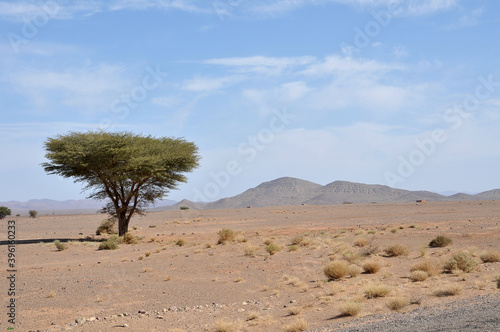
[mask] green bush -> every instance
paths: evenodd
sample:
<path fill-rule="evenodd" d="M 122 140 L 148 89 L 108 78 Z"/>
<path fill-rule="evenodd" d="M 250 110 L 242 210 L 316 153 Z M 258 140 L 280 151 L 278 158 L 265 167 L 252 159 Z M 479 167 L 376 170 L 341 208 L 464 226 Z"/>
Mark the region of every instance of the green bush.
<path fill-rule="evenodd" d="M 67 249 L 67 246 L 59 241 L 60 240 L 56 240 L 55 239 L 54 244 L 59 251 L 61 251 Z"/>
<path fill-rule="evenodd" d="M 118 240 L 118 236 L 114 235 L 112 235 L 112 236 L 108 238 L 108 240 L 103 242 L 99 245 L 98 250 L 114 250 L 118 248 L 118 243 L 117 245 Z"/>
<path fill-rule="evenodd" d="M 181 210 L 189 210 L 189 207 L 185 206 L 181 206 L 180 209 Z"/>
<path fill-rule="evenodd" d="M 35 210 L 29 210 L 29 217 L 31 218 L 35 218 L 37 217 L 37 213 L 39 213 Z"/>
<path fill-rule="evenodd" d="M 8 208 L 4 206 L 0 206 L 0 219 L 4 219 L 6 216 L 10 216 L 11 214 L 11 210 Z"/>
<path fill-rule="evenodd" d="M 439 235 L 434 239 L 430 241 L 429 246 L 430 247 L 445 247 L 452 244 L 453 242 L 451 238 L 441 235 Z"/>
<path fill-rule="evenodd" d="M 186 245 L 187 241 L 186 243 L 186 240 L 182 239 L 178 239 L 180 240 L 177 240 L 175 244 L 178 246 L 182 246 Z"/>

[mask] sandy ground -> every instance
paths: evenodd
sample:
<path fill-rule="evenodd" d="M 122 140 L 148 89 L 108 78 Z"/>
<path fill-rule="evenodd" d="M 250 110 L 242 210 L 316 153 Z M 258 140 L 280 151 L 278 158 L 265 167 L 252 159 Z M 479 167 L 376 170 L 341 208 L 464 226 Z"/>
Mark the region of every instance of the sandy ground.
<path fill-rule="evenodd" d="M 99 241 L 84 241 L 85 236 L 93 236 L 103 217 L 99 215 L 40 216 L 35 219 L 13 217 L 16 222 L 16 331 L 116 331 L 299 331 L 305 328 L 315 329 L 356 319 L 340 315 L 339 305 L 351 301 L 361 303 L 362 309 L 357 318 L 373 314 L 391 313 L 386 302 L 396 297 L 406 297 L 413 303 L 402 309 L 403 312 L 481 295 L 498 294 L 495 278 L 500 275 L 500 263 L 483 263 L 479 257 L 484 252 L 500 250 L 500 201 L 478 201 L 474 202 L 455 202 L 396 204 L 357 204 L 322 206 L 298 206 L 221 210 L 157 212 L 135 217 L 131 223 L 131 233 L 141 238 L 140 243 L 132 245 L 121 244 L 118 250 L 97 250 Z M 426 260 L 445 261 L 458 250 L 469 250 L 479 265 L 472 273 L 456 272 L 439 274 L 421 282 L 412 282 L 409 278 L 411 265 Z M 328 281 L 322 268 L 332 260 L 350 260 L 351 265 L 361 265 L 367 261 L 377 261 L 382 267 L 380 272 Z M 363 290 L 372 283 L 381 283 L 392 289 L 386 297 L 367 299 Z M 384 249 L 393 244 L 402 244 L 409 249 L 409 256 L 385 257 Z M 0 231 L 3 271 L 7 270 L 7 221 Z M 448 235 L 454 243 L 444 248 L 428 248 L 429 241 L 438 235 Z M 218 245 L 218 231 L 226 227 L 236 232 L 236 241 Z M 462 291 L 458 296 L 437 297 L 434 293 L 449 286 L 456 286 Z M 7 312 L 9 280 L 2 277 L 3 309 Z M 272 256 L 265 250 L 266 242 L 276 243 L 281 249 Z M 56 238 L 67 244 L 67 250 L 58 251 L 52 243 Z M 6 312 L 1 314 L 0 326 L 4 331 L 8 325 Z M 295 236 L 303 237 L 302 243 L 289 249 Z M 186 242 L 182 247 L 176 244 L 180 238 Z M 369 248 L 374 254 L 362 256 Z"/>

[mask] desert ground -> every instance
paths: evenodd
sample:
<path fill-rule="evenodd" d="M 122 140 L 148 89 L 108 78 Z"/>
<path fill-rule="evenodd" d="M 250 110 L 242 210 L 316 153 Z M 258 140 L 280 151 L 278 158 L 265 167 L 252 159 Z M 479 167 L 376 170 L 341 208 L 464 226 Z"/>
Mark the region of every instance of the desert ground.
<path fill-rule="evenodd" d="M 17 238 L 16 331 L 294 331 L 313 330 L 350 322 L 369 315 L 409 313 L 415 310 L 485 295 L 500 296 L 496 280 L 500 275 L 500 262 L 494 262 L 500 250 L 500 201 L 470 201 L 391 204 L 352 204 L 321 206 L 308 205 L 224 210 L 181 210 L 149 213 L 144 216 L 135 216 L 130 224 L 130 232 L 141 240 L 136 244 L 120 244 L 117 250 L 97 250 L 99 245 L 108 235 L 96 236 L 95 231 L 103 219 L 103 215 L 40 215 L 35 219 L 15 217 Z M 476 264 L 469 273 L 455 268 L 445 272 L 442 267 L 455 253 L 467 251 Z M 324 272 L 326 264 L 340 261 L 349 265 L 348 275 L 335 279 L 328 278 Z M 430 241 L 440 235 L 448 237 L 454 242 L 446 247 L 429 247 Z M 7 258 L 7 217 L 1 232 L 2 256 Z M 404 246 L 409 252 L 390 257 L 386 249 L 397 244 Z M 233 230 L 235 238 L 218 245 L 221 229 Z M 436 268 L 418 276 L 410 272 L 420 263 Z M 3 306 L 7 303 L 7 279 L 2 277 Z M 381 268 L 374 273 L 363 272 L 367 263 Z M 59 251 L 52 242 L 58 239 L 68 247 Z M 8 319 L 3 312 L 0 325 L 4 330 Z M 377 293 L 377 287 L 386 291 Z"/>

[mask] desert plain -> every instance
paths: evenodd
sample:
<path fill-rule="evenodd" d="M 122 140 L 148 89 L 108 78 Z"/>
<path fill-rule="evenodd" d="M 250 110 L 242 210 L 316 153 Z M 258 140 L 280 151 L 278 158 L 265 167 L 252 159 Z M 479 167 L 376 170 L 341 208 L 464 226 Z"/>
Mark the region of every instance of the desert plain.
<path fill-rule="evenodd" d="M 120 244 L 117 250 L 98 250 L 98 245 L 110 235 L 95 236 L 95 231 L 105 217 L 100 214 L 78 215 L 40 215 L 36 218 L 12 217 L 2 220 L 2 257 L 7 257 L 7 220 L 16 220 L 16 252 L 16 331 L 300 331 L 339 326 L 375 314 L 404 314 L 423 307 L 429 307 L 489 294 L 500 296 L 496 280 L 500 275 L 500 262 L 483 261 L 483 257 L 494 257 L 500 250 L 500 201 L 468 201 L 383 204 L 306 205 L 218 210 L 178 210 L 148 213 L 143 216 L 134 216 L 130 224 L 129 232 L 140 240 L 137 244 Z M 454 269 L 445 272 L 442 267 L 456 253 L 466 251 L 476 264 L 470 272 Z M 330 280 L 324 272 L 324 266 L 337 261 L 345 262 L 349 267 L 348 275 Z M 410 271 L 421 262 L 438 269 L 419 280 Z M 430 241 L 440 235 L 448 237 L 454 242 L 444 247 L 429 247 Z M 389 256 L 387 249 L 394 245 L 403 245 L 409 251 L 398 256 Z M 368 296 L 370 287 L 382 286 L 388 293 L 373 297 Z M 7 304 L 7 279 L 2 277 L 3 309 Z M 221 244 L 219 233 L 224 229 L 233 231 L 227 241 Z M 375 273 L 365 273 L 366 262 L 380 267 Z M 53 243 L 59 239 L 67 248 L 59 251 Z M 0 326 L 6 330 L 7 318 L 3 312 Z"/>

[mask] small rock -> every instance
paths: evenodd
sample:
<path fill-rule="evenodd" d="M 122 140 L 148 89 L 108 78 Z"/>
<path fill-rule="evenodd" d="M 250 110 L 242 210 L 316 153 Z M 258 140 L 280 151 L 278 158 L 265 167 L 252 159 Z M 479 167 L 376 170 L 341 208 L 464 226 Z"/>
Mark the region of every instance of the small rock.
<path fill-rule="evenodd" d="M 146 314 L 146 311 L 144 310 L 139 310 L 138 313 L 141 314 Z"/>
<path fill-rule="evenodd" d="M 290 300 L 290 303 L 296 303 L 298 301 L 294 300 Z"/>
<path fill-rule="evenodd" d="M 87 320 L 90 322 L 97 320 L 96 319 L 96 317 L 91 317 Z"/>
<path fill-rule="evenodd" d="M 160 315 L 159 315 L 155 318 L 160 319 L 164 319 L 164 317 Z"/>

